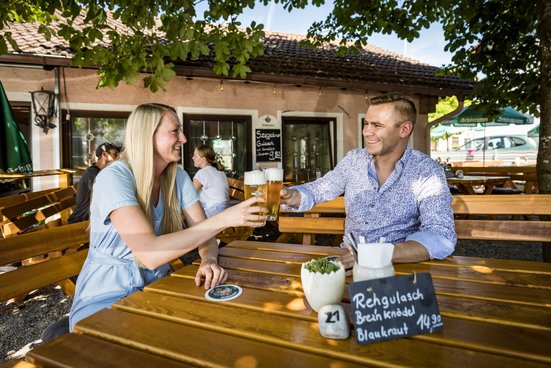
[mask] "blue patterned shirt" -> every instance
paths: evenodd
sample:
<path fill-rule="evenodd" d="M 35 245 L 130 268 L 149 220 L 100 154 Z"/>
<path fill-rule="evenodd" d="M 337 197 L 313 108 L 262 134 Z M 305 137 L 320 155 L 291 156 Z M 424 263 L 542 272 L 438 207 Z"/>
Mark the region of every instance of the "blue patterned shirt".
<path fill-rule="evenodd" d="M 293 187 L 301 192 L 301 203 L 297 211 L 305 211 L 320 203 L 331 200 L 344 193 L 346 215 L 345 232 L 354 234 L 357 240 L 361 234 L 369 242 L 377 242 L 384 236 L 387 242 L 398 243 L 410 240 L 417 241 L 427 249 L 431 259 L 442 259 L 453 253 L 457 238 L 455 232 L 453 212 L 451 205 L 452 199 L 443 170 L 436 162 L 426 155 L 408 146 L 383 186 L 379 188 L 377 176 L 372 156 L 364 149 L 352 149 L 340 163 L 331 171 L 316 181 Z"/>

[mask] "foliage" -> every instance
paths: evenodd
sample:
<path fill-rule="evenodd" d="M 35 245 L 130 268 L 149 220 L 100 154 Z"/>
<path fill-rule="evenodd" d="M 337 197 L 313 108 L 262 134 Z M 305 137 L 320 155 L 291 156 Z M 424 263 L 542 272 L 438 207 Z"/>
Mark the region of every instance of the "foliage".
<path fill-rule="evenodd" d="M 245 78 L 250 71 L 246 63 L 252 57 L 262 55 L 264 49 L 260 39 L 264 35 L 262 24 L 253 23 L 243 28 L 236 18 L 245 8 L 254 6 L 254 0 L 211 1 L 200 18 L 196 13 L 196 4 L 191 0 L 151 0 L 146 2 L 121 0 L 37 0 L 9 0 L 0 13 L 0 30 L 5 30 L 0 36 L 0 55 L 8 51 L 8 42 L 15 51 L 18 47 L 6 25 L 10 22 L 39 22 L 39 31 L 49 41 L 54 35 L 65 39 L 77 54 L 72 64 L 79 66 L 98 65 L 100 78 L 99 87 L 116 87 L 121 80 L 131 84 L 138 78 L 140 72 L 150 72 L 144 80 L 144 85 L 154 92 L 162 88 L 175 74 L 173 62 L 180 60 L 199 60 L 208 56 L 212 63 L 213 69 L 218 75 Z M 106 49 L 105 44 L 111 45 Z"/>
<path fill-rule="evenodd" d="M 434 22 L 442 23 L 447 43 L 446 50 L 453 52 L 452 63 L 441 70 L 441 74 L 452 73 L 462 78 L 478 80 L 470 98 L 491 117 L 496 116 L 500 107 L 510 106 L 541 118 L 541 135 L 538 159 L 538 179 L 541 193 L 551 192 L 551 98 L 551 22 L 551 3 L 545 0 L 343 0 L 334 0 L 334 9 L 324 21 L 315 22 L 308 31 L 311 46 L 321 45 L 326 42 L 340 40 L 340 54 L 364 48 L 373 33 L 395 34 L 401 39 L 412 41 Z M 253 8 L 258 3 L 267 4 L 272 1 L 290 11 L 310 5 L 324 4 L 325 0 L 155 0 L 144 1 L 111 0 L 12 0 L 3 2 L 0 18 L 0 54 L 7 53 L 9 43 L 17 51 L 17 43 L 10 37 L 9 22 L 39 22 L 39 30 L 48 40 L 55 35 L 63 37 L 77 53 L 74 63 L 81 66 L 92 64 L 99 66 L 100 86 L 116 87 L 121 80 L 131 84 L 143 71 L 151 73 L 144 79 L 145 86 L 155 92 L 175 75 L 173 62 L 181 60 L 212 60 L 213 71 L 218 75 L 245 78 L 250 71 L 246 61 L 263 54 L 263 25 L 253 22 L 244 29 L 237 18 L 247 8 Z M 207 5 L 201 17 L 195 12 L 199 5 Z M 112 46 L 105 48 L 102 42 L 107 42 Z M 67 22 L 57 21 L 61 15 Z"/>
<path fill-rule="evenodd" d="M 270 0 L 208 0 L 202 16 L 196 12 L 203 1 L 181 0 L 151 0 L 146 2 L 121 0 L 10 0 L 0 15 L 2 29 L 9 22 L 40 22 L 39 31 L 49 40 L 54 34 L 63 37 L 77 53 L 74 63 L 80 66 L 94 64 L 99 66 L 100 86 L 116 87 L 121 80 L 130 83 L 134 82 L 142 71 L 150 72 L 143 83 L 155 92 L 175 75 L 173 62 L 186 59 L 199 60 L 207 56 L 212 57 L 214 72 L 219 75 L 244 78 L 251 71 L 246 64 L 249 59 L 263 54 L 263 25 L 253 22 L 243 29 L 237 18 L 246 8 L 253 8 L 258 3 L 269 4 Z M 424 0 L 395 0 L 361 1 L 335 0 L 333 10 L 326 20 L 314 23 L 307 34 L 312 37 L 310 44 L 317 45 L 340 39 L 341 53 L 353 51 L 365 46 L 373 32 L 394 33 L 402 39 L 410 41 L 419 36 L 421 30 L 438 21 L 443 24 L 447 44 L 446 49 L 454 53 L 452 65 L 447 66 L 441 73 L 452 72 L 466 79 L 478 79 L 472 96 L 476 102 L 485 104 L 484 109 L 497 113 L 497 107 L 511 106 L 538 116 L 539 76 L 539 44 L 536 32 L 538 20 L 538 3 L 532 0 Z M 310 4 L 319 5 L 326 0 L 272 0 L 290 11 Z M 0 38 L 0 54 L 6 53 L 8 43 L 17 48 L 8 30 Z M 112 45 L 109 49 L 103 47 L 105 41 Z M 60 16 L 68 22 L 59 22 Z"/>
<path fill-rule="evenodd" d="M 428 122 L 432 122 L 453 111 L 460 105 L 456 96 L 448 96 L 440 99 L 436 106 L 434 113 L 428 113 Z M 464 100 L 464 106 L 471 106 L 472 101 L 468 100 Z"/>
<path fill-rule="evenodd" d="M 395 33 L 399 38 L 410 41 L 418 37 L 421 30 L 429 27 L 431 23 L 442 22 L 447 44 L 446 49 L 454 54 L 452 59 L 453 65 L 448 65 L 441 73 L 453 73 L 465 79 L 477 80 L 472 96 L 476 103 L 484 104 L 483 108 L 497 114 L 497 107 L 511 106 L 539 117 L 539 71 L 540 59 L 539 44 L 536 32 L 539 13 L 537 0 L 461 0 L 457 1 L 437 0 L 402 0 L 358 1 L 336 0 L 334 10 L 325 21 L 314 23 L 309 32 L 314 44 L 341 39 L 340 43 L 342 51 L 349 42 L 356 48 L 363 47 L 373 33 Z"/>
<path fill-rule="evenodd" d="M 334 272 L 338 271 L 340 269 L 338 265 L 331 261 L 326 258 L 319 258 L 321 259 L 316 259 L 306 263 L 305 267 L 308 271 L 316 273 L 328 274 Z"/>

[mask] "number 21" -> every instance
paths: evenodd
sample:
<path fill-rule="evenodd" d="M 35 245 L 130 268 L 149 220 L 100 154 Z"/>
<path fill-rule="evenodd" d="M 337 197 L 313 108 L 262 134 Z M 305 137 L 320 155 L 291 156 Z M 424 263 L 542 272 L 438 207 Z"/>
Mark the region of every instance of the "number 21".
<path fill-rule="evenodd" d="M 325 322 L 328 323 L 335 323 L 335 322 L 340 320 L 340 314 L 338 310 L 333 311 L 335 312 L 327 312 L 326 315 L 327 318 Z M 332 318 L 335 317 L 335 319 Z"/>

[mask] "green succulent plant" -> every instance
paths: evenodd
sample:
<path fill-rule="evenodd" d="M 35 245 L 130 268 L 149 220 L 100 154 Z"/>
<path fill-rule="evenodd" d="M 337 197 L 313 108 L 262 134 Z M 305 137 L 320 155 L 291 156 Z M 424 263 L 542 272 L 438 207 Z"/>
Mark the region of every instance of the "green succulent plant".
<path fill-rule="evenodd" d="M 316 259 L 309 262 L 305 265 L 305 267 L 308 271 L 312 272 L 316 272 L 324 274 L 328 274 L 339 270 L 339 266 L 333 262 L 325 258 L 319 258 L 321 259 Z"/>

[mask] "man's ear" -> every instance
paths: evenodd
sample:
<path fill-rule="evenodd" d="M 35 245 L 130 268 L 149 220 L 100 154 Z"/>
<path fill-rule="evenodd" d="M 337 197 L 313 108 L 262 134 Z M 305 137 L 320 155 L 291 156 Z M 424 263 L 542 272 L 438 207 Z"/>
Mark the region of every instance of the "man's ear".
<path fill-rule="evenodd" d="M 404 138 L 409 136 L 412 133 L 413 129 L 413 122 L 409 121 L 406 121 L 402 123 L 400 130 L 400 137 Z"/>

